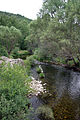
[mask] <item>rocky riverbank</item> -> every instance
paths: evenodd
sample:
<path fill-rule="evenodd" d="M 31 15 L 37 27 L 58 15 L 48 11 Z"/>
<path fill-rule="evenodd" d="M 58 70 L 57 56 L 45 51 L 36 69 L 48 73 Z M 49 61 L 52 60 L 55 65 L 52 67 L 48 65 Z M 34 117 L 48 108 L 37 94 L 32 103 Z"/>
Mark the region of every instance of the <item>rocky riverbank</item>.
<path fill-rule="evenodd" d="M 48 61 L 44 60 L 43 62 L 40 62 L 36 60 L 35 61 L 34 63 L 38 65 L 56 65 L 64 67 L 68 69 L 80 72 L 80 67 L 78 66 L 65 64 L 53 62 L 54 61 Z"/>
<path fill-rule="evenodd" d="M 37 97 L 38 94 L 46 92 L 43 86 L 41 81 L 39 80 L 37 80 L 33 77 L 31 77 L 32 81 L 30 83 L 31 93 L 30 91 L 29 97 L 33 95 L 36 95 Z M 6 66 L 9 62 L 12 67 L 14 64 L 24 65 L 24 61 L 22 59 L 18 58 L 19 59 L 14 59 L 3 56 L 1 56 L 0 59 L 0 63 L 1 65 L 4 61 L 5 62 Z"/>

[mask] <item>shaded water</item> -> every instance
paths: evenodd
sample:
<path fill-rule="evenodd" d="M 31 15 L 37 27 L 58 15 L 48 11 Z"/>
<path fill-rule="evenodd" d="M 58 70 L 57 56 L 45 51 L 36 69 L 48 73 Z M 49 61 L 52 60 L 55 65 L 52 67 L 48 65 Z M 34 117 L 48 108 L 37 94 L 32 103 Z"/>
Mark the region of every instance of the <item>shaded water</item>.
<path fill-rule="evenodd" d="M 35 105 L 33 104 L 33 107 L 36 106 L 36 109 L 41 104 L 45 104 L 51 107 L 54 112 L 55 119 L 58 120 L 80 120 L 80 73 L 71 71 L 72 70 L 68 70 L 62 67 L 54 65 L 55 66 L 47 65 L 42 65 L 43 70 L 45 75 L 45 77 L 42 81 L 43 85 L 45 83 L 47 83 L 45 87 L 46 87 L 47 91 L 47 93 L 40 95 L 39 96 L 34 98 L 34 100 L 33 99 L 32 97 L 32 101 L 34 101 L 36 105 L 36 101 L 35 100 L 37 99 L 37 106 Z M 37 118 L 36 118 L 35 120 L 41 120 Z M 34 103 L 34 102 L 31 102 L 33 103 Z"/>

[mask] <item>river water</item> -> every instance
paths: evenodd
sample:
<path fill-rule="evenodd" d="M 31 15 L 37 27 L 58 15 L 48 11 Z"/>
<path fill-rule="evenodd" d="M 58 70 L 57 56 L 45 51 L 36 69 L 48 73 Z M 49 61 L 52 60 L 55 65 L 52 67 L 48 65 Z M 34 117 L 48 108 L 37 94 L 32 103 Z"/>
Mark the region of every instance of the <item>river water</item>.
<path fill-rule="evenodd" d="M 69 70 L 63 67 L 54 65 L 42 65 L 43 70 L 45 75 L 45 78 L 41 80 L 43 84 L 46 83 L 45 88 L 47 92 L 38 96 L 39 97 L 33 96 L 31 99 L 32 105 L 35 110 L 41 105 L 47 105 L 53 110 L 54 114 L 55 120 L 80 120 L 80 74 L 79 72 L 75 72 L 71 70 Z M 42 120 L 40 119 L 39 119 L 37 115 L 35 115 L 34 119 L 37 120 Z M 34 75 L 37 75 L 35 71 Z"/>

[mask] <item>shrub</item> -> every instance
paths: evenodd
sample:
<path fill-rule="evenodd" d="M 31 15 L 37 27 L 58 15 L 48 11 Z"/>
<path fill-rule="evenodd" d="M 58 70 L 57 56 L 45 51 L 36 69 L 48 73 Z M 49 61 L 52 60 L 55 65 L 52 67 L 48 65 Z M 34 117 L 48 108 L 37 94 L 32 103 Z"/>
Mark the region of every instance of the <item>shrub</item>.
<path fill-rule="evenodd" d="M 48 106 L 44 105 L 39 107 L 38 107 L 36 111 L 36 113 L 41 119 L 48 120 L 55 120 L 54 117 L 52 109 Z"/>
<path fill-rule="evenodd" d="M 22 59 L 26 59 L 26 58 L 29 54 L 29 52 L 25 50 L 21 50 L 23 51 L 18 51 L 18 57 Z"/>
<path fill-rule="evenodd" d="M 68 61 L 68 65 L 70 66 L 74 65 L 74 62 L 71 60 L 72 61 Z"/>
<path fill-rule="evenodd" d="M 30 70 L 32 66 L 33 68 L 34 64 L 34 56 L 32 55 L 28 57 L 26 58 L 28 59 L 24 60 L 24 64 L 28 75 L 29 73 L 30 75 Z"/>
<path fill-rule="evenodd" d="M 32 55 L 28 57 L 27 56 L 27 60 L 30 62 L 31 66 L 34 66 L 34 56 Z"/>
<path fill-rule="evenodd" d="M 26 59 L 27 55 L 28 57 L 29 52 L 25 50 L 21 50 L 20 52 L 18 47 L 14 47 L 16 48 L 12 51 L 12 54 L 13 58 L 17 59 L 16 58 Z"/>
<path fill-rule="evenodd" d="M 12 54 L 13 58 L 17 59 L 15 58 L 18 58 L 18 54 L 19 48 L 18 47 L 14 47 L 16 48 L 12 51 L 11 56 Z"/>
<path fill-rule="evenodd" d="M 28 95 L 30 88 L 29 89 L 29 84 L 27 84 L 31 81 L 28 78 L 27 74 L 26 76 L 26 72 L 25 68 L 22 68 L 22 66 L 16 65 L 15 65 L 12 67 L 11 68 L 9 64 L 7 67 L 5 66 L 6 67 L 2 66 L 0 68 L 0 119 L 5 120 L 27 120 L 28 109 L 27 105 L 29 102 L 27 97 L 26 96 Z"/>
<path fill-rule="evenodd" d="M 28 75 L 29 74 L 30 74 L 31 65 L 29 61 L 30 60 L 24 60 L 24 65 Z"/>
<path fill-rule="evenodd" d="M 36 69 L 37 73 L 41 73 L 41 69 L 38 67 L 36 67 Z"/>
<path fill-rule="evenodd" d="M 6 47 L 0 46 L 0 56 L 4 56 L 8 57 L 8 53 L 6 49 L 4 48 Z"/>
<path fill-rule="evenodd" d="M 45 77 L 44 73 L 40 73 L 39 76 L 40 78 L 44 78 Z"/>
<path fill-rule="evenodd" d="M 38 50 L 37 48 L 34 52 L 34 59 L 38 59 L 37 60 L 39 59 Z"/>

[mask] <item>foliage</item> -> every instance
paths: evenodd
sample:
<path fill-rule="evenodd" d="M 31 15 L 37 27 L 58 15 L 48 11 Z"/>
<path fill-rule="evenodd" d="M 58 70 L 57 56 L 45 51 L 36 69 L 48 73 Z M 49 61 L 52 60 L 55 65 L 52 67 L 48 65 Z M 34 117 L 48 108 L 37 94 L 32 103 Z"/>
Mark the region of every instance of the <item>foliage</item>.
<path fill-rule="evenodd" d="M 48 25 L 49 19 L 50 17 L 46 15 L 45 14 L 45 18 L 44 16 L 41 20 L 38 16 L 37 20 L 32 21 L 29 25 L 29 35 L 25 38 L 24 42 L 25 48 L 32 51 L 32 52 L 36 51 L 34 50 L 39 47 L 40 43 L 40 38 L 42 33 Z M 29 48 L 29 46 L 30 46 L 30 47 Z"/>
<path fill-rule="evenodd" d="M 40 78 L 44 78 L 45 77 L 44 73 L 40 73 L 39 76 Z"/>
<path fill-rule="evenodd" d="M 21 119 L 27 120 L 28 109 L 27 105 L 29 101 L 28 100 L 27 96 L 30 89 L 28 84 L 30 80 L 28 80 L 28 75 L 26 75 L 26 71 L 25 68 L 21 67 L 23 66 L 15 65 L 12 67 L 9 65 L 7 67 L 5 66 L 1 66 L 0 69 L 0 119 L 5 120 L 15 120 L 13 119 L 19 120 L 23 120 Z"/>
<path fill-rule="evenodd" d="M 27 57 L 27 60 L 31 63 L 29 64 L 34 65 L 34 55 L 30 55 L 32 56 Z"/>
<path fill-rule="evenodd" d="M 38 107 L 36 111 L 36 113 L 41 119 L 48 120 L 55 120 L 54 117 L 52 109 L 48 106 L 44 105 L 39 107 Z"/>
<path fill-rule="evenodd" d="M 13 58 L 17 59 L 16 58 L 26 59 L 26 58 L 29 54 L 30 53 L 26 50 L 19 50 L 18 46 L 17 48 L 16 46 L 15 48 L 12 52 L 12 54 Z"/>
<path fill-rule="evenodd" d="M 73 66 L 74 64 L 74 62 L 72 61 L 68 61 L 68 65 L 70 66 Z"/>
<path fill-rule="evenodd" d="M 20 30 L 19 30 L 12 26 L 10 28 L 6 26 L 0 26 L 0 44 L 6 48 L 9 54 L 11 53 L 11 52 L 19 42 L 21 38 L 22 34 L 21 34 Z"/>
<path fill-rule="evenodd" d="M 1 12 L 0 15 L 0 42 L 1 46 L 4 46 L 7 50 L 9 54 L 15 47 L 19 47 L 20 50 L 27 50 L 29 53 L 29 55 L 33 55 L 34 52 L 34 58 L 41 61 L 46 61 L 44 60 L 53 61 L 58 60 L 59 63 L 66 63 L 67 60 L 72 59 L 73 59 L 74 65 L 76 65 L 76 63 L 80 63 L 80 20 L 80 0 L 44 0 L 43 3 L 42 9 L 40 11 L 38 15 L 37 20 L 32 21 L 29 23 L 25 17 L 22 17 L 18 15 L 17 16 L 10 14 Z M 23 55 L 28 53 L 22 52 L 21 52 L 19 57 L 25 58 L 23 57 L 27 55 Z M 14 55 L 15 58 L 17 55 L 17 50 L 16 53 Z M 76 60 L 76 62 L 74 58 L 78 59 Z M 13 26 L 15 27 L 10 27 Z M 5 21 L 6 19 L 6 23 Z"/>
<path fill-rule="evenodd" d="M 29 43 L 29 45 L 33 52 L 35 53 L 36 48 L 38 50 L 37 55 L 38 60 L 42 61 L 45 60 L 55 61 L 58 58 L 63 59 L 58 62 L 65 63 L 66 63 L 66 60 L 71 59 L 72 59 L 76 58 L 78 63 L 80 63 L 80 38 L 80 11 L 79 7 L 80 3 L 80 0 L 66 0 L 68 1 L 62 0 L 44 0 L 43 3 L 42 9 L 41 9 L 39 14 L 37 20 L 31 22 L 29 27 L 30 31 L 30 35 L 25 39 L 25 44 Z M 76 63 L 75 60 L 73 60 L 74 64 Z M 27 47 L 28 49 L 28 46 Z"/>
<path fill-rule="evenodd" d="M 65 64 L 66 64 L 65 59 L 64 59 L 61 57 L 57 57 L 57 59 L 56 57 L 54 61 L 60 64 L 60 63 Z"/>
<path fill-rule="evenodd" d="M 4 48 L 6 47 L 0 46 L 0 56 L 4 56 L 8 57 L 8 53 L 6 49 Z"/>
<path fill-rule="evenodd" d="M 41 73 L 41 69 L 38 67 L 36 67 L 36 69 L 37 73 Z"/>
<path fill-rule="evenodd" d="M 21 50 L 23 51 L 18 51 L 18 57 L 22 59 L 26 59 L 26 58 L 29 54 L 30 53 L 26 50 Z"/>
<path fill-rule="evenodd" d="M 24 60 L 25 70 L 26 68 L 27 74 L 30 74 L 31 65 L 29 61 L 28 60 Z"/>
<path fill-rule="evenodd" d="M 6 12 L 1 12 L 0 10 L 0 25 L 6 26 L 10 27 L 13 26 L 18 29 L 20 30 L 24 37 L 25 35 L 26 37 L 27 32 L 28 34 L 28 28 L 27 30 L 28 22 L 29 24 L 32 20 L 18 14 L 14 14 Z"/>
<path fill-rule="evenodd" d="M 18 53 L 19 49 L 20 48 L 16 47 L 12 50 L 11 54 L 13 57 L 14 58 L 18 58 Z"/>
<path fill-rule="evenodd" d="M 28 57 L 27 57 L 25 61 L 24 59 L 24 64 L 28 75 L 29 73 L 30 75 L 30 70 L 32 66 L 33 68 L 34 64 L 34 56 L 33 55 Z"/>
<path fill-rule="evenodd" d="M 28 37 L 29 31 L 28 25 L 32 20 L 18 14 L 14 14 L 6 12 L 1 12 L 0 10 L 0 26 L 6 26 L 10 28 L 12 26 L 13 26 L 17 29 L 20 30 L 20 31 L 22 35 L 22 39 L 20 39 L 20 44 L 19 45 L 20 49 L 24 49 L 24 40 L 27 35 Z"/>

